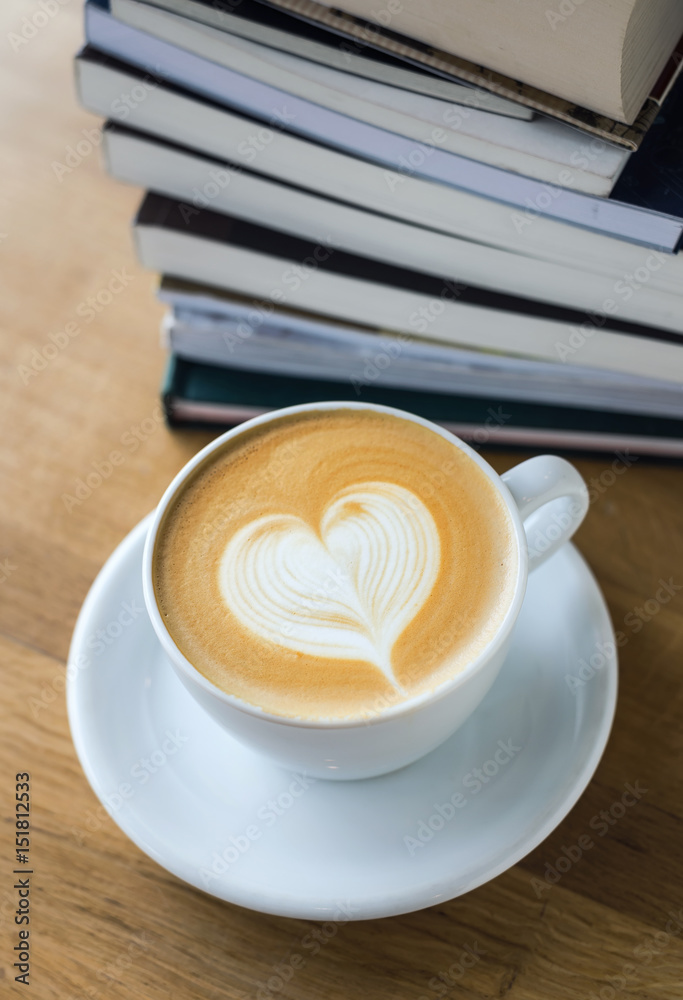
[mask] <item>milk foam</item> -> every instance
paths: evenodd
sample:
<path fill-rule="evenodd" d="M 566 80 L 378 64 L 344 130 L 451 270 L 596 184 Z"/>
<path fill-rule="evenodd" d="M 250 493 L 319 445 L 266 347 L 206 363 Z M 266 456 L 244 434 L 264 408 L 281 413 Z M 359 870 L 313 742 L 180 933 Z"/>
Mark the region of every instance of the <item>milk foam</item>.
<path fill-rule="evenodd" d="M 441 556 L 438 528 L 426 505 L 411 491 L 391 482 L 366 482 L 350 486 L 335 495 L 323 512 L 319 528 L 292 514 L 269 514 L 244 525 L 228 542 L 218 565 L 219 590 L 227 609 L 249 629 L 263 639 L 301 654 L 338 660 L 366 660 L 379 668 L 396 690 L 402 690 L 392 671 L 391 655 L 393 645 L 424 604 L 438 576 Z"/>
<path fill-rule="evenodd" d="M 436 432 L 391 414 L 343 408 L 281 417 L 229 440 L 184 484 L 160 528 L 154 556 L 155 594 L 169 631 L 178 648 L 205 677 L 229 694 L 280 716 L 313 718 L 359 718 L 432 689 L 464 668 L 496 633 L 514 594 L 519 562 L 514 530 L 504 499 L 477 462 Z"/>

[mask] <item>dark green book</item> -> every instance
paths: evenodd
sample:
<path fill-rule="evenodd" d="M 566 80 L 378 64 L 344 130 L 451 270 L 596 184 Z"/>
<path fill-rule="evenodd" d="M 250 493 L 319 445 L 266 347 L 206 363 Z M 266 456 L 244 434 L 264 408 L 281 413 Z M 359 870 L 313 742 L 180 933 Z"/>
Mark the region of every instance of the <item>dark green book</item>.
<path fill-rule="evenodd" d="M 409 411 L 441 425 L 472 444 L 577 451 L 619 452 L 683 459 L 683 420 L 493 399 L 381 387 L 365 387 L 358 393 L 349 381 L 337 382 L 279 376 L 204 364 L 171 356 L 162 387 L 162 399 L 169 426 L 224 429 L 271 410 L 303 403 L 331 400 L 373 402 Z"/>

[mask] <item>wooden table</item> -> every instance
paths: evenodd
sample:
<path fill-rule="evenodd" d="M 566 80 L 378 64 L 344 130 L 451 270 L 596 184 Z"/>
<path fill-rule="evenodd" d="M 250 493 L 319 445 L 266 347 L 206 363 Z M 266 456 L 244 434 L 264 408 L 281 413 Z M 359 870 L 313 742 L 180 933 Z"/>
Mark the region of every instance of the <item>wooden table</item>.
<path fill-rule="evenodd" d="M 252 998 L 316 925 L 306 921 L 274 918 L 226 905 L 180 882 L 140 852 L 102 811 L 76 760 L 68 729 L 63 693 L 65 656 L 77 612 L 97 571 L 121 539 L 155 503 L 171 477 L 209 436 L 171 432 L 153 419 L 164 360 L 157 334 L 161 311 L 153 296 L 155 280 L 134 263 L 129 223 L 140 194 L 104 177 L 96 148 L 98 122 L 75 107 L 70 60 L 81 38 L 81 4 L 45 0 L 51 14 L 37 18 L 38 3 L 21 0 L 1 10 L 2 180 L 0 187 L 2 371 L 0 454 L 0 643 L 3 667 L 0 889 L 2 995 L 44 998 Z M 683 685 L 683 597 L 678 592 L 646 622 L 633 610 L 654 599 L 662 580 L 683 585 L 683 471 L 641 460 L 619 476 L 611 474 L 612 456 L 577 461 L 584 476 L 598 480 L 594 504 L 577 540 L 604 589 L 616 625 L 628 639 L 621 652 L 621 685 L 615 727 L 603 760 L 587 791 L 560 827 L 519 865 L 476 891 L 437 908 L 391 919 L 347 924 L 273 996 L 288 998 L 508 997 L 512 1000 L 683 997 Z M 13 981 L 16 893 L 13 884 L 15 772 L 32 775 L 31 993 Z M 626 783 L 647 790 L 552 887 L 537 881 L 590 829 L 591 819 L 621 799 Z M 129 433 L 140 443 L 93 494 L 68 511 L 63 497 Z M 447 978 L 467 946 L 484 953 L 460 978 Z M 520 457 L 490 452 L 486 456 L 500 472 Z M 115 274 L 124 275 L 115 294 L 99 296 Z"/>

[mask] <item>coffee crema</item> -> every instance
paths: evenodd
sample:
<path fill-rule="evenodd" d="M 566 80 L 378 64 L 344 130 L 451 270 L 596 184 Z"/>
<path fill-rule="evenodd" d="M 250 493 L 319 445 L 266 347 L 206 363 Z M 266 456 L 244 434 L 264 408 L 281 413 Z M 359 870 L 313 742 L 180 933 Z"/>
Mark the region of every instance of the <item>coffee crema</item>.
<path fill-rule="evenodd" d="M 369 716 L 439 685 L 466 666 L 495 635 L 511 603 L 517 574 L 517 550 L 511 517 L 497 489 L 473 459 L 431 429 L 385 412 L 339 408 L 288 415 L 244 432 L 212 453 L 189 477 L 167 509 L 157 537 L 153 572 L 157 603 L 171 638 L 194 667 L 222 690 L 271 713 L 286 717 L 331 719 Z"/>

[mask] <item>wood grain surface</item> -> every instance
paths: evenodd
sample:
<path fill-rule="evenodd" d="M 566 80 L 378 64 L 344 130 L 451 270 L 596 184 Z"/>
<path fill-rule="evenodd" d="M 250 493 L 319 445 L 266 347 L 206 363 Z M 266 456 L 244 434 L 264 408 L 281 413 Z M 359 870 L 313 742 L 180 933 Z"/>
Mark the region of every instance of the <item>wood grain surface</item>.
<path fill-rule="evenodd" d="M 137 849 L 100 807 L 76 760 L 68 729 L 63 692 L 65 659 L 77 612 L 99 568 L 128 531 L 152 508 L 172 476 L 209 436 L 169 432 L 158 418 L 157 391 L 165 359 L 157 338 L 161 311 L 153 296 L 155 279 L 135 264 L 129 225 L 140 193 L 106 179 L 99 163 L 97 120 L 77 108 L 73 94 L 71 58 L 80 43 L 82 9 L 78 0 L 19 0 L 0 10 L 0 94 L 2 181 L 0 187 L 1 339 L 0 510 L 0 644 L 4 683 L 1 712 L 0 993 L 41 998 L 254 998 L 315 924 L 266 916 L 222 903 L 178 881 Z M 390 919 L 346 924 L 272 996 L 291 998 L 509 998 L 513 1000 L 644 998 L 683 998 L 683 594 L 656 604 L 660 579 L 683 585 L 683 469 L 639 460 L 618 475 L 612 471 L 613 455 L 576 462 L 594 486 L 594 503 L 577 540 L 604 590 L 616 627 L 624 633 L 619 701 L 613 735 L 592 783 L 561 826 L 518 866 L 468 895 L 429 910 Z M 31 986 L 14 982 L 16 891 L 13 886 L 15 772 L 31 773 L 32 821 Z M 557 858 L 589 830 L 592 818 L 621 799 L 626 782 L 648 790 L 553 886 L 542 880 Z M 69 510 L 62 497 L 115 448 L 126 458 L 91 494 Z M 468 946 L 481 953 L 474 966 L 457 976 L 458 958 Z M 485 452 L 501 472 L 526 455 Z M 115 290 L 95 309 L 87 301 L 108 288 L 116 273 Z"/>

